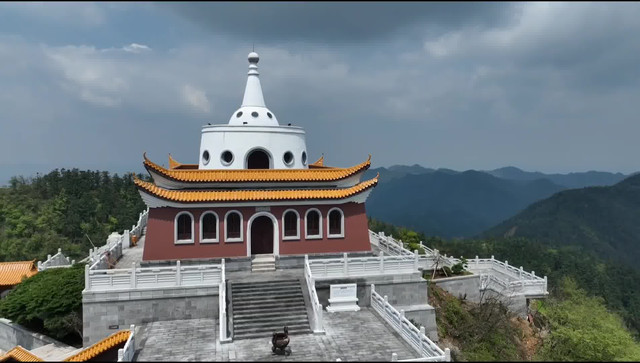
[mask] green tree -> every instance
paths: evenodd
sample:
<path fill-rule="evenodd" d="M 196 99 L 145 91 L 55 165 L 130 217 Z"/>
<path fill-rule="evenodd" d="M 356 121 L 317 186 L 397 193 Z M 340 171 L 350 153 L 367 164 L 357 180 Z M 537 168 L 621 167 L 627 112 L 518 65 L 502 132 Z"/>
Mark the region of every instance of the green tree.
<path fill-rule="evenodd" d="M 0 316 L 7 318 L 34 331 L 41 332 L 54 338 L 73 345 L 82 344 L 82 291 L 84 287 L 84 265 L 77 264 L 68 268 L 55 268 L 42 271 L 30 278 L 23 281 L 0 302 Z"/>

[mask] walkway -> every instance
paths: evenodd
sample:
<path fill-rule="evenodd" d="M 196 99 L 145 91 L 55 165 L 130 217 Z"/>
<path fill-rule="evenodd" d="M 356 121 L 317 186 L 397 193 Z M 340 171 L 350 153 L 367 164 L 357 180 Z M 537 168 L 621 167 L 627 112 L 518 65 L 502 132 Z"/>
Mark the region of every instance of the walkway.
<path fill-rule="evenodd" d="M 147 236 L 143 235 L 135 247 L 127 248 L 123 248 L 123 255 L 117 262 L 115 268 L 122 269 L 127 268 L 131 268 L 133 262 L 138 262 L 138 263 L 142 261 L 142 255 L 144 247 L 144 243 Z"/>
<path fill-rule="evenodd" d="M 226 344 L 220 344 L 217 338 L 217 325 L 215 319 L 180 320 L 148 323 L 139 328 L 137 344 L 139 349 L 136 360 L 141 361 L 260 361 L 336 361 L 337 357 L 344 361 L 390 361 L 393 352 L 397 353 L 399 359 L 418 358 L 417 353 L 374 312 L 369 307 L 363 307 L 359 312 L 324 313 L 324 321 L 326 335 L 307 334 L 303 335 L 292 335 L 290 345 L 292 352 L 290 357 L 275 355 L 271 352 L 271 337 L 241 340 Z"/>

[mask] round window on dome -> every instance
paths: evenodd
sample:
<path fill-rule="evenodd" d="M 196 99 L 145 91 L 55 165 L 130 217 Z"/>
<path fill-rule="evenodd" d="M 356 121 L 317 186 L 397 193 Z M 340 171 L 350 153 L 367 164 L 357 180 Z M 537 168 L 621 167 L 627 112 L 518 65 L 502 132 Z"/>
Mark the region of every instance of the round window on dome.
<path fill-rule="evenodd" d="M 255 118 L 257 118 L 259 116 L 258 112 L 255 112 L 255 111 L 251 113 L 251 116 Z"/>
<path fill-rule="evenodd" d="M 268 116 L 270 120 L 271 118 L 272 120 L 273 116 L 270 112 L 267 112 L 267 116 Z"/>
<path fill-rule="evenodd" d="M 307 165 L 307 156 L 306 151 L 303 151 L 302 154 L 302 158 L 301 156 L 302 163 L 303 165 Z"/>
<path fill-rule="evenodd" d="M 208 151 L 206 149 L 203 153 L 202 158 L 203 164 L 206 165 L 209 163 L 210 159 L 210 155 Z"/>
<path fill-rule="evenodd" d="M 294 158 L 293 153 L 290 151 L 288 151 L 284 153 L 283 159 L 284 163 L 288 166 L 290 166 L 293 164 Z"/>
<path fill-rule="evenodd" d="M 221 155 L 221 160 L 222 164 L 226 166 L 231 164 L 233 161 L 234 157 L 232 152 L 227 150 L 228 151 L 224 151 Z"/>
<path fill-rule="evenodd" d="M 236 117 L 239 118 L 244 114 L 242 113 L 244 112 L 240 111 L 236 113 Z"/>

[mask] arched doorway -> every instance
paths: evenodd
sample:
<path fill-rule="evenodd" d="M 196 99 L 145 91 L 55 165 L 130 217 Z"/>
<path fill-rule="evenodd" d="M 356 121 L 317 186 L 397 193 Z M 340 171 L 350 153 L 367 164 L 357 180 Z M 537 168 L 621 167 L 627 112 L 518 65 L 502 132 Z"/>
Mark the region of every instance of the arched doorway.
<path fill-rule="evenodd" d="M 274 246 L 274 229 L 272 219 L 263 215 L 254 219 L 250 226 L 251 230 L 250 236 L 251 240 L 251 255 L 260 254 L 272 254 Z"/>
<path fill-rule="evenodd" d="M 247 160 L 247 169 L 270 169 L 270 158 L 268 154 L 263 150 L 258 149 L 253 151 L 248 155 Z"/>

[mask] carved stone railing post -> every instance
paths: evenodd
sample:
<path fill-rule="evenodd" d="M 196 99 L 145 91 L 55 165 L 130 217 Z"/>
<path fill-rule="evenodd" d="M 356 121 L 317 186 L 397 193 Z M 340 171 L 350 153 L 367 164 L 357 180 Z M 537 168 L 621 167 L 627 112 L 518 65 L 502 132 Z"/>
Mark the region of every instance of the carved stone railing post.
<path fill-rule="evenodd" d="M 89 264 L 86 264 L 85 267 L 85 289 L 89 291 L 91 286 L 90 285 L 90 275 L 89 277 L 90 269 L 89 271 L 90 267 Z M 90 261 L 89 262 L 90 264 Z"/>
<path fill-rule="evenodd" d="M 176 265 L 176 286 L 180 286 L 181 284 L 181 265 L 180 260 L 177 260 Z"/>
<path fill-rule="evenodd" d="M 135 289 L 137 285 L 136 276 L 136 262 L 134 262 L 132 263 L 131 274 L 131 288 Z"/>
<path fill-rule="evenodd" d="M 347 253 L 344 253 L 343 256 L 344 261 L 343 266 L 343 271 L 346 277 L 348 274 L 348 264 Z"/>

